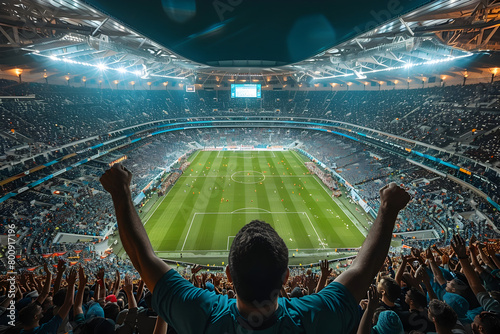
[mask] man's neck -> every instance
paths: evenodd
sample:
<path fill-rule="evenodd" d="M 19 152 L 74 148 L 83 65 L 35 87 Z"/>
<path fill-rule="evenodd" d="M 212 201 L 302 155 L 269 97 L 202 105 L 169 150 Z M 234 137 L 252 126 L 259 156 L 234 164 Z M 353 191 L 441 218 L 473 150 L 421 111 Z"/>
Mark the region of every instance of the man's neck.
<path fill-rule="evenodd" d="M 237 298 L 237 307 L 239 312 L 244 318 L 249 320 L 253 317 L 257 317 L 261 319 L 266 319 L 271 317 L 278 308 L 278 300 L 271 301 L 267 301 L 260 303 L 256 303 L 256 305 L 251 304 L 241 300 L 241 299 Z"/>
<path fill-rule="evenodd" d="M 390 301 L 384 296 L 385 297 L 381 297 L 383 298 L 381 299 L 384 304 L 390 307 L 394 307 L 395 305 L 395 303 Z"/>

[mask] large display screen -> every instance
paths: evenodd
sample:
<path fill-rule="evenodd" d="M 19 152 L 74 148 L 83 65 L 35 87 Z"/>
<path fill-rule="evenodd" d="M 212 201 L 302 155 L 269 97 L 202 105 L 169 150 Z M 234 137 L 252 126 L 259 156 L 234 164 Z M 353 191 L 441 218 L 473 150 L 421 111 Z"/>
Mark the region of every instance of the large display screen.
<path fill-rule="evenodd" d="M 261 84 L 231 84 L 231 98 L 261 98 Z"/>

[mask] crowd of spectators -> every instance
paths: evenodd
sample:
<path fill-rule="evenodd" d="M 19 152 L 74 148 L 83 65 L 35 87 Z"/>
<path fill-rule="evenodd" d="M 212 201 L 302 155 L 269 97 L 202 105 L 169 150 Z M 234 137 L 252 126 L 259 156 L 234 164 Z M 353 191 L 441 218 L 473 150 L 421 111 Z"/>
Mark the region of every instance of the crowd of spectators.
<path fill-rule="evenodd" d="M 0 155 L 13 150 L 28 150 L 33 154 L 68 143 L 75 143 L 85 138 L 105 134 L 111 131 L 156 120 L 197 116 L 270 115 L 298 116 L 343 121 L 394 134 L 442 147 L 447 147 L 479 160 L 493 162 L 498 161 L 498 133 L 496 129 L 500 124 L 500 117 L 498 111 L 499 84 L 434 87 L 424 89 L 372 91 L 324 91 L 304 90 L 262 91 L 262 99 L 231 99 L 229 90 L 200 90 L 194 94 L 180 90 L 154 91 L 143 91 L 79 88 L 30 83 L 19 84 L 12 81 L 0 80 L 0 89 L 4 96 L 27 96 L 34 94 L 33 98 L 19 99 L 4 99 L 0 105 L 2 121 L 0 141 Z"/>
<path fill-rule="evenodd" d="M 468 241 L 468 246 L 462 237 L 455 235 L 450 246 L 405 250 L 391 248 L 385 262 L 363 300 L 358 304 L 356 324 L 358 334 L 367 333 L 476 333 L 491 334 L 496 333 L 500 325 L 500 245 L 499 241 L 480 243 L 473 235 Z M 85 261 L 85 256 L 92 256 L 88 249 L 79 254 L 81 259 L 72 262 L 70 256 L 77 250 L 70 250 L 60 256 L 41 260 L 36 268 L 15 275 L 15 293 L 9 294 L 10 284 L 5 275 L 0 288 L 0 332 L 8 333 L 176 333 L 175 328 L 168 326 L 151 305 L 152 293 L 128 261 L 120 260 L 112 255 L 104 259 Z M 319 293 L 353 262 L 349 260 L 345 266 L 332 267 L 331 262 L 321 261 L 311 268 L 293 269 L 280 294 L 282 298 L 291 299 Z M 210 272 L 205 268 L 196 265 L 176 268 L 183 277 L 197 287 L 227 299 L 236 298 L 237 293 L 228 277 L 222 272 Z"/>

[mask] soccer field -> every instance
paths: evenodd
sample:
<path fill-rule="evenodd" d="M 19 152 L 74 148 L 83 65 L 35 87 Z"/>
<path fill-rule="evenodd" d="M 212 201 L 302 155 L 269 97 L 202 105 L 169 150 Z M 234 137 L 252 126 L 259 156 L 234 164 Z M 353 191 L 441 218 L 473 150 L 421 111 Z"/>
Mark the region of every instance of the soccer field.
<path fill-rule="evenodd" d="M 145 226 L 155 251 L 161 252 L 204 255 L 215 252 L 226 255 L 238 230 L 247 223 L 255 219 L 263 220 L 272 225 L 283 239 L 291 251 L 326 251 L 338 248 L 349 248 L 360 247 L 365 237 L 332 199 L 330 191 L 324 187 L 316 176 L 310 175 L 301 158 L 296 152 L 286 151 L 200 151 L 193 154 L 190 165 L 167 195 L 159 199 L 159 205 L 154 207 L 145 217 Z"/>

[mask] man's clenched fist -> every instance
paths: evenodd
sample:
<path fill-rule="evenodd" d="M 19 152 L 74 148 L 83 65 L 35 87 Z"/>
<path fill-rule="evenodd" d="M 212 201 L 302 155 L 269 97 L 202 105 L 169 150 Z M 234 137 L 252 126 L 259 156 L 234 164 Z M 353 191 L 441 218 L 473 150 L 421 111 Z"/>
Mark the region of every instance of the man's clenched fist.
<path fill-rule="evenodd" d="M 386 209 L 393 211 L 399 211 L 405 207 L 411 198 L 409 194 L 403 188 L 399 187 L 396 183 L 393 182 L 381 188 L 380 192 L 381 208 Z"/>
<path fill-rule="evenodd" d="M 123 166 L 121 164 L 117 163 L 109 169 L 101 176 L 100 181 L 104 189 L 109 192 L 112 196 L 129 193 L 129 188 L 131 181 L 132 177 L 132 173 Z"/>

